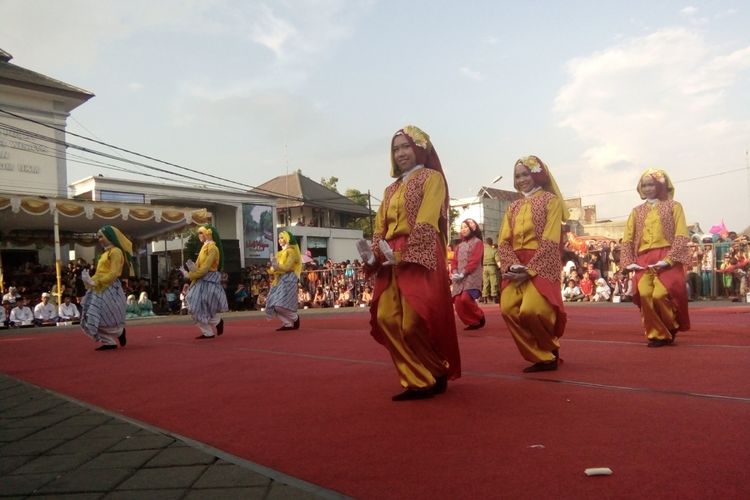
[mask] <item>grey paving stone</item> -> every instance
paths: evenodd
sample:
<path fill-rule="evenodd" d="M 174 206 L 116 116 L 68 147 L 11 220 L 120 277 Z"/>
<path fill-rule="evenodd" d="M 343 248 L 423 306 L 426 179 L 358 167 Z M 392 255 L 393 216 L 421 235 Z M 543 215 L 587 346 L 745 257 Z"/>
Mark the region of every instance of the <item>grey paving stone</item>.
<path fill-rule="evenodd" d="M 11 472 L 20 467 L 27 462 L 33 460 L 36 456 L 25 456 L 21 455 L 17 456 L 8 456 L 0 454 L 0 476 Z"/>
<path fill-rule="evenodd" d="M 180 467 L 172 467 L 143 469 L 139 470 L 129 479 L 118 486 L 117 490 L 150 489 L 173 488 L 186 488 L 193 484 L 198 477 L 202 474 L 206 467 L 204 466 L 182 466 Z"/>
<path fill-rule="evenodd" d="M 30 436 L 28 438 L 37 440 L 42 439 L 72 439 L 92 430 L 95 426 L 72 426 L 66 425 L 64 420 L 64 422 L 52 426 L 38 431 L 38 432 Z"/>
<path fill-rule="evenodd" d="M 101 425 L 110 422 L 117 422 L 113 418 L 107 415 L 89 411 L 89 412 L 79 414 L 68 418 L 64 421 L 64 425 L 77 426 L 77 425 L 88 426 Z"/>
<path fill-rule="evenodd" d="M 29 417 L 43 412 L 60 405 L 61 401 L 56 398 L 47 398 L 27 401 L 10 407 L 7 411 L 3 411 L 2 416 L 6 418 L 12 418 Z M 12 400 L 14 398 L 8 398 Z"/>
<path fill-rule="evenodd" d="M 3 477 L 2 482 L 2 495 L 29 495 L 56 478 L 58 474 L 30 474 L 28 475 L 20 475 Z"/>
<path fill-rule="evenodd" d="M 248 487 L 246 488 L 229 488 L 221 489 L 217 488 L 196 490 L 191 490 L 185 498 L 187 500 L 264 500 L 267 489 L 266 487 Z"/>
<path fill-rule="evenodd" d="M 83 465 L 83 468 L 88 469 L 128 468 L 136 469 L 142 466 L 158 452 L 158 450 L 136 450 L 134 451 L 106 452 L 99 455 Z"/>
<path fill-rule="evenodd" d="M 41 413 L 41 415 L 50 415 L 52 414 L 62 416 L 66 418 L 81 414 L 90 411 L 87 408 L 75 403 L 65 401 L 60 405 Z"/>
<path fill-rule="evenodd" d="M 170 466 L 211 464 L 216 461 L 216 457 L 196 449 L 188 447 L 171 447 L 161 451 L 146 464 L 146 467 L 157 467 Z"/>
<path fill-rule="evenodd" d="M 112 490 L 117 485 L 133 473 L 133 469 L 110 469 L 99 471 L 86 470 L 78 469 L 62 476 L 47 484 L 40 489 L 40 493 L 64 493 L 83 492 L 87 493 L 96 492 L 107 492 Z"/>
<path fill-rule="evenodd" d="M 114 423 L 103 424 L 93 428 L 93 429 L 83 436 L 86 438 L 109 437 L 114 437 L 116 436 L 122 438 L 135 433 L 140 428 L 128 423 Z"/>
<path fill-rule="evenodd" d="M 160 449 L 165 448 L 173 443 L 175 440 L 170 437 L 158 434 L 144 434 L 138 433 L 137 435 L 127 436 L 110 449 L 110 451 L 146 450 L 151 449 Z"/>
<path fill-rule="evenodd" d="M 75 455 L 43 455 L 32 460 L 13 471 L 13 474 L 56 473 L 69 471 L 78 467 L 91 458 L 86 455 L 77 454 Z"/>
<path fill-rule="evenodd" d="M 90 456 L 104 451 L 111 447 L 120 441 L 119 437 L 86 438 L 78 436 L 76 439 L 68 441 L 61 445 L 49 451 L 49 454 L 87 454 Z"/>
<path fill-rule="evenodd" d="M 216 488 L 229 487 L 268 486 L 272 483 L 269 478 L 255 472 L 233 464 L 228 464 L 225 463 L 221 465 L 214 465 L 208 468 L 193 486 L 195 488 Z"/>
<path fill-rule="evenodd" d="M 65 442 L 65 440 L 35 440 L 24 439 L 6 444 L 0 447 L 0 455 L 5 455 L 9 456 L 18 455 L 39 455 Z"/>
<path fill-rule="evenodd" d="M 170 500 L 177 500 L 183 498 L 187 491 L 184 489 L 160 489 L 158 490 L 141 490 L 123 491 L 125 490 L 111 492 L 105 496 L 104 496 L 102 500 L 142 500 L 147 499 Z M 35 496 L 32 500 L 36 500 Z"/>
<path fill-rule="evenodd" d="M 34 500 L 59 500 L 63 499 L 76 500 L 97 500 L 102 497 L 102 493 L 85 493 L 63 494 L 58 493 L 51 495 L 34 495 L 30 498 Z"/>
<path fill-rule="evenodd" d="M 323 496 L 316 495 L 310 492 L 304 491 L 282 483 L 273 482 L 266 498 L 266 500 L 311 500 L 323 498 Z"/>
<path fill-rule="evenodd" d="M 0 442 L 5 443 L 19 440 L 37 432 L 37 429 L 28 427 L 8 428 L 4 428 L 0 427 Z"/>
<path fill-rule="evenodd" d="M 39 429 L 44 428 L 65 420 L 70 417 L 63 414 L 56 414 L 52 413 L 50 414 L 38 415 L 30 417 L 8 419 L 8 423 L 3 425 L 4 428 L 30 427 Z"/>

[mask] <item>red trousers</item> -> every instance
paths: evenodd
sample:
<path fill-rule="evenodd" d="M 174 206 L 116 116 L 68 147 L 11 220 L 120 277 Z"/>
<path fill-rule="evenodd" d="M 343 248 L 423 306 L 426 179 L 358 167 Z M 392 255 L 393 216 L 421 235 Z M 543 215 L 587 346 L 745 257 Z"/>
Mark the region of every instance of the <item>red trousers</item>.
<path fill-rule="evenodd" d="M 460 294 L 453 297 L 453 301 L 457 315 L 462 322 L 467 326 L 478 325 L 484 316 L 483 312 L 477 304 L 476 300 L 470 295 L 468 291 L 464 290 Z"/>

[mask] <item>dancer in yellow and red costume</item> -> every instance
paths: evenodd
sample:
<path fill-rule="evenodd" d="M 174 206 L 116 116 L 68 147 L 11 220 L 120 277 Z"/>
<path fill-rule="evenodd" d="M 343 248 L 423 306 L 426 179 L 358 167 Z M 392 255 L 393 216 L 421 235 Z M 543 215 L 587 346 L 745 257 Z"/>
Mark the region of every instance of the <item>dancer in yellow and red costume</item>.
<path fill-rule="evenodd" d="M 677 332 L 689 330 L 690 324 L 684 265 L 690 262 L 689 238 L 684 212 L 681 204 L 673 200 L 674 188 L 666 172 L 658 169 L 648 169 L 641 176 L 637 188 L 640 197 L 646 201 L 632 210 L 627 222 L 621 247 L 621 267 L 635 272 L 633 301 L 640 309 L 645 334 L 649 347 L 660 347 L 674 343 Z"/>
<path fill-rule="evenodd" d="M 461 368 L 445 253 L 448 236 L 448 190 L 440 161 L 428 135 L 418 128 L 411 125 L 397 131 L 391 140 L 391 176 L 397 179 L 386 189 L 376 217 L 372 246 L 361 240 L 357 245 L 370 273 L 375 273 L 375 288 L 371 308 L 371 333 L 376 340 L 387 348 L 391 356 L 404 391 L 392 397 L 393 401 L 402 401 L 429 398 L 446 391 L 448 380 L 460 377 Z"/>
<path fill-rule="evenodd" d="M 564 333 L 566 318 L 561 295 L 561 241 L 562 225 L 567 219 L 567 211 L 558 187 L 547 166 L 537 156 L 525 156 L 516 161 L 514 168 L 514 187 L 524 196 L 510 205 L 505 215 L 498 240 L 498 253 L 503 280 L 500 301 L 502 315 L 523 358 L 532 363 L 523 372 L 549 371 L 558 369 L 560 343 L 559 339 Z"/>

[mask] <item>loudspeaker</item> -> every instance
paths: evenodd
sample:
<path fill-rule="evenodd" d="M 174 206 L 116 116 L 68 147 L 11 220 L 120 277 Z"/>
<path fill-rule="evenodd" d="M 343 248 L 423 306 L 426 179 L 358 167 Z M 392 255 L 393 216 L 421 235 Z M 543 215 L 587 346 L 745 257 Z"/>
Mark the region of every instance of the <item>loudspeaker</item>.
<path fill-rule="evenodd" d="M 221 239 L 224 256 L 224 262 L 223 271 L 229 274 L 240 273 L 243 266 L 240 259 L 240 245 L 239 240 L 235 239 L 227 239 L 229 240 Z"/>

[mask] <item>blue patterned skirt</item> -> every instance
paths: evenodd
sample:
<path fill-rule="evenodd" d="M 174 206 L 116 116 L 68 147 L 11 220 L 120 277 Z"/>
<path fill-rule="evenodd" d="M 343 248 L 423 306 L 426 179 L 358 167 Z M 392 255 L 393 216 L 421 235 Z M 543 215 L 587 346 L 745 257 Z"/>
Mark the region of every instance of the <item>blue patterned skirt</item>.
<path fill-rule="evenodd" d="M 275 307 L 280 307 L 291 311 L 296 312 L 298 308 L 298 278 L 294 272 L 288 272 L 281 276 L 277 285 L 273 286 L 270 291 L 266 301 L 265 310 L 266 315 L 272 317 L 276 315 Z"/>
<path fill-rule="evenodd" d="M 188 309 L 194 320 L 199 323 L 208 323 L 218 312 L 224 312 L 228 310 L 228 305 L 225 291 L 221 284 L 221 274 L 217 271 L 209 272 L 191 285 L 187 293 L 186 298 Z"/>
<path fill-rule="evenodd" d="M 92 289 L 88 290 L 82 301 L 81 327 L 86 334 L 96 339 L 100 329 L 105 333 L 110 330 L 124 327 L 126 312 L 126 299 L 119 280 L 115 280 L 108 288 L 101 292 L 97 292 Z"/>

